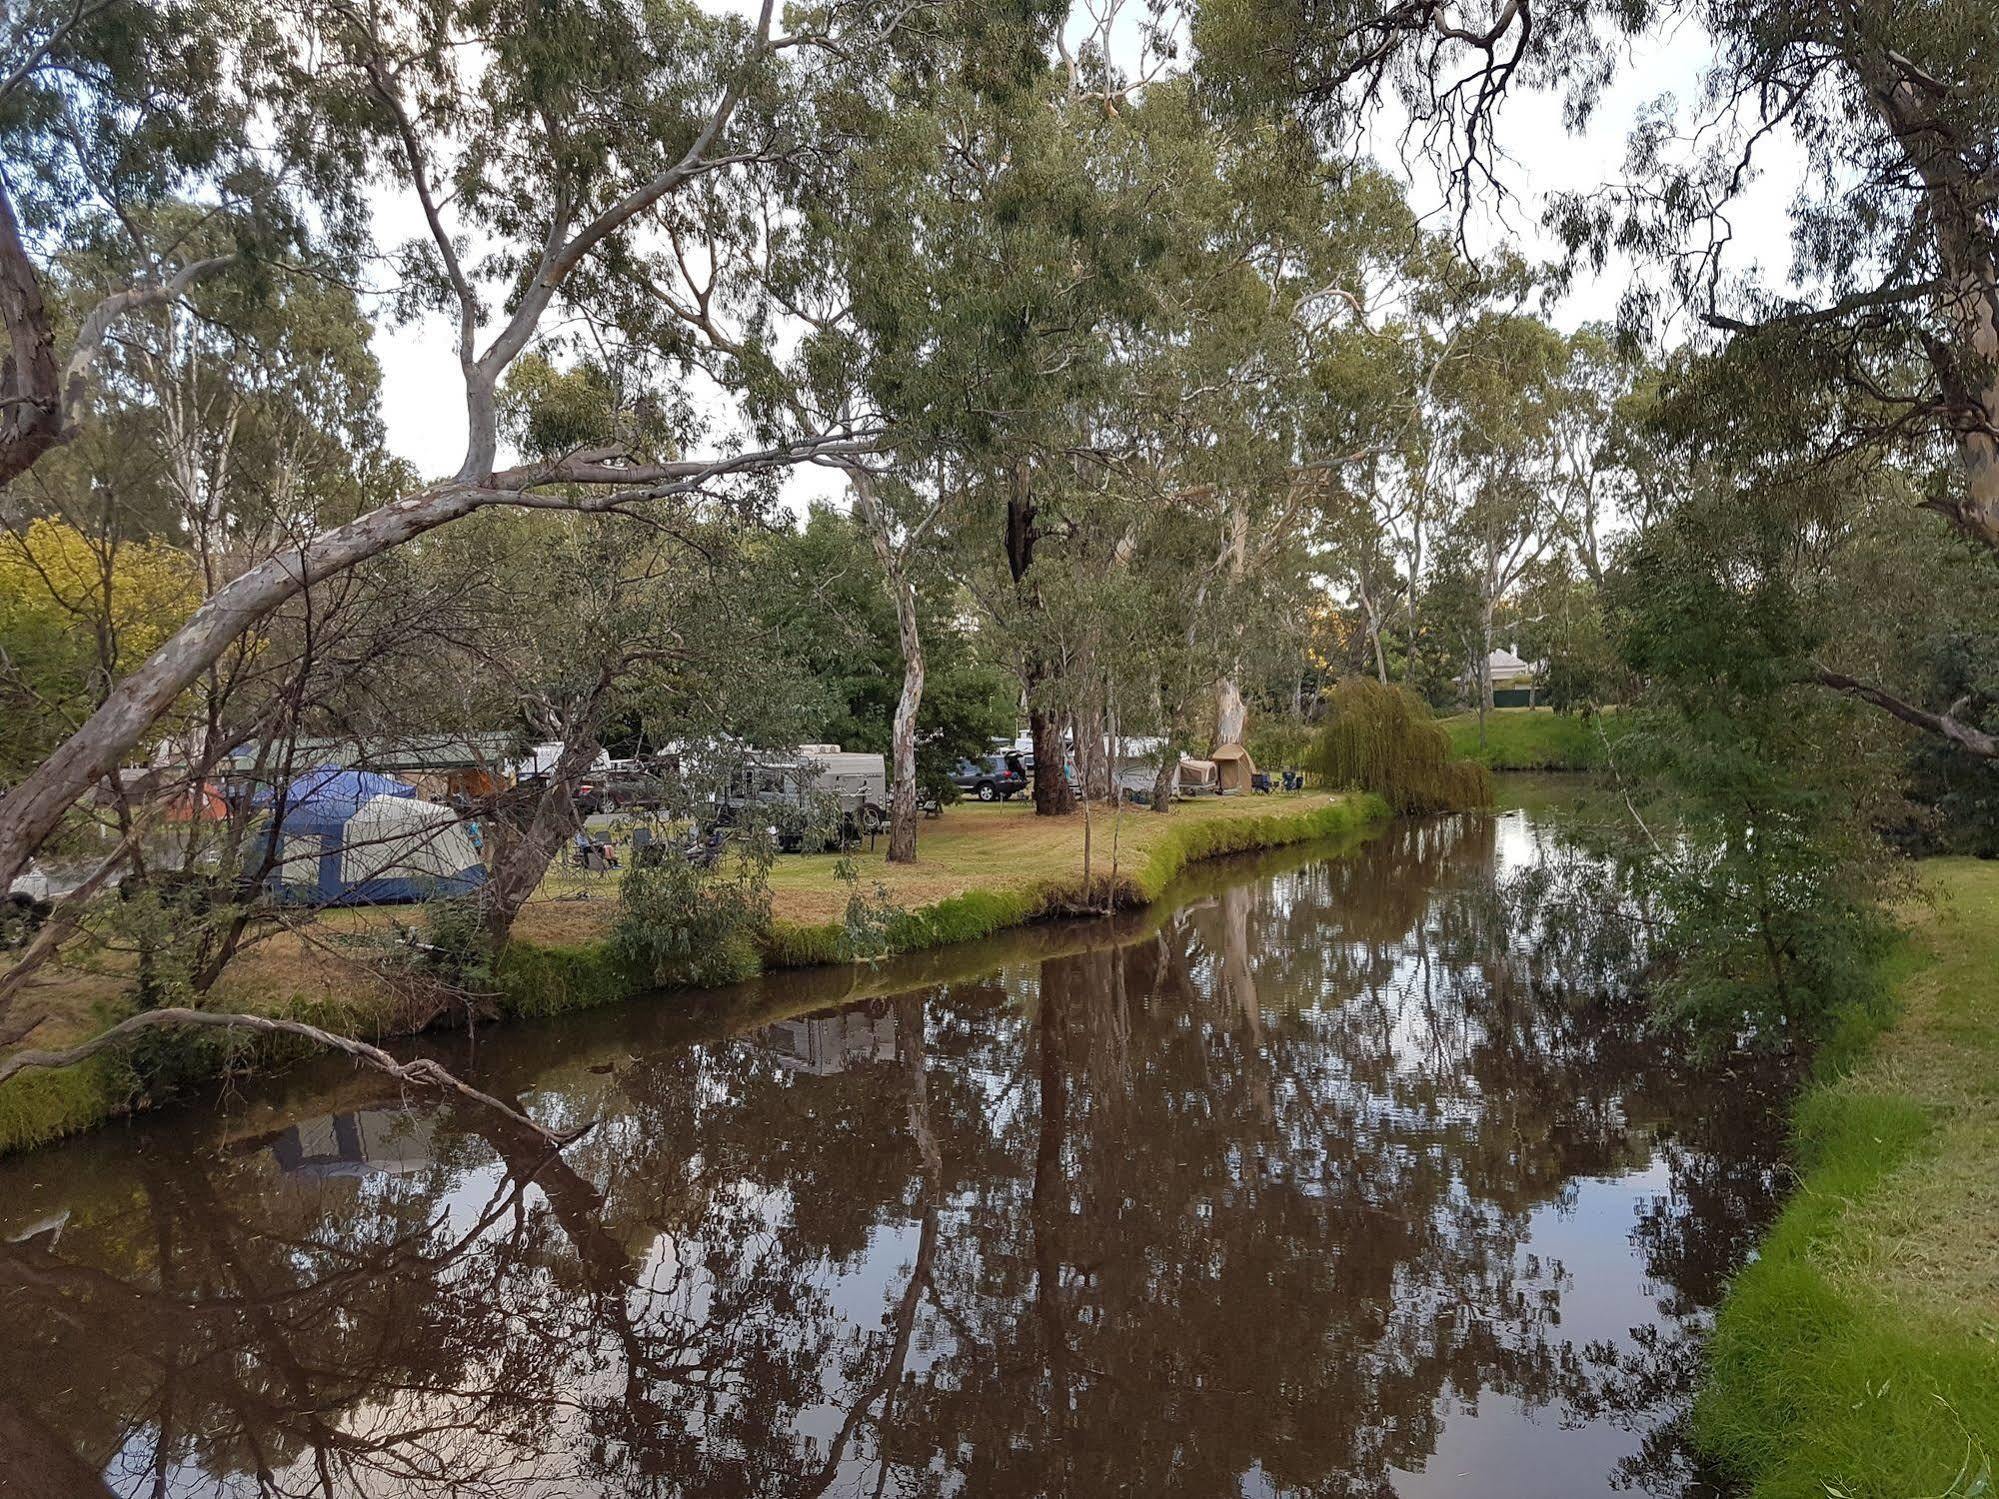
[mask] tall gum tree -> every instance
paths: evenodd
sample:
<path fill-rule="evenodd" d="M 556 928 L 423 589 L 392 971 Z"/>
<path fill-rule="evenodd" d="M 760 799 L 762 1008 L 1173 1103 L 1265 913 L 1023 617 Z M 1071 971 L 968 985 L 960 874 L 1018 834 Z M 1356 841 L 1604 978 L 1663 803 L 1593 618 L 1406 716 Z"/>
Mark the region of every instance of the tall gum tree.
<path fill-rule="evenodd" d="M 1552 197 L 1546 216 L 1578 265 L 1601 271 L 1616 253 L 1639 263 L 1622 312 L 1631 331 L 1652 331 L 1661 315 L 1689 310 L 1710 335 L 1700 346 L 1752 371 L 1734 387 L 1746 399 L 1706 413 L 1715 428 L 1793 418 L 1794 478 L 1861 447 L 1925 469 L 1933 452 L 1952 453 L 1955 472 L 1922 500 L 1972 546 L 1999 555 L 1999 191 L 1999 12 L 1989 5 L 1800 0 L 1507 1 L 1494 7 L 1374 4 L 1367 0 L 1195 0 L 1190 28 L 1204 76 L 1245 110 L 1276 109 L 1308 119 L 1335 152 L 1355 150 L 1385 104 L 1405 112 L 1442 170 L 1460 215 L 1513 180 L 1495 132 L 1509 98 L 1528 89 L 1560 93 L 1571 125 L 1587 126 L 1607 90 L 1662 38 L 1697 31 L 1712 41 L 1713 57 L 1685 111 L 1648 113 L 1633 131 L 1624 172 L 1597 188 Z M 1775 169 L 1792 179 L 1792 257 L 1782 280 L 1763 279 L 1744 263 L 1728 218 L 1752 183 Z M 1984 757 L 1999 757 L 1999 737 L 1874 684 L 1826 669 L 1817 679 Z"/>
<path fill-rule="evenodd" d="M 829 42 L 829 33 L 777 36 L 769 3 L 753 23 L 680 11 L 637 17 L 620 7 L 591 7 L 552 15 L 530 6 L 496 24 L 489 8 L 318 10 L 290 18 L 289 51 L 272 68 L 298 113 L 323 117 L 354 146 L 347 165 L 380 186 L 407 191 L 421 206 L 426 235 L 398 253 L 408 298 L 443 309 L 454 321 L 467 416 L 466 454 L 452 477 L 421 487 L 241 573 L 217 591 L 0 805 L 0 880 L 12 880 L 78 797 L 113 768 L 244 629 L 313 584 L 487 506 L 614 511 L 699 492 L 741 477 L 866 449 L 867 430 L 785 430 L 777 440 L 696 457 L 676 456 L 677 444 L 639 446 L 611 431 L 554 458 L 501 468 L 495 391 L 502 376 L 540 336 L 552 311 L 613 327 L 623 307 L 597 273 L 638 261 L 671 273 L 670 229 L 684 198 L 730 183 L 755 192 L 758 174 L 804 148 L 785 100 L 790 60 Z M 32 310 L 12 294 L 3 308 L 13 331 Z M 185 293 L 188 277 L 157 283 L 157 296 Z M 463 73 L 472 52 L 482 59 L 477 79 Z"/>

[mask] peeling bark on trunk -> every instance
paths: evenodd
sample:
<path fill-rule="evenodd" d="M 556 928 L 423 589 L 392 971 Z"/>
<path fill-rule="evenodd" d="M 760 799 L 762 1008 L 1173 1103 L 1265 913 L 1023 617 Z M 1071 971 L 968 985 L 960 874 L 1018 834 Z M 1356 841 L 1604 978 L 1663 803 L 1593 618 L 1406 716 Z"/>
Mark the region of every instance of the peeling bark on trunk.
<path fill-rule="evenodd" d="M 1170 739 L 1163 749 L 1159 768 L 1153 785 L 1151 811 L 1160 814 L 1168 813 L 1171 808 L 1179 756 L 1176 742 Z"/>
<path fill-rule="evenodd" d="M 1965 141 L 1942 115 L 1923 81 L 1908 74 L 1906 61 L 1858 29 L 1849 40 L 1857 72 L 1879 117 L 1922 183 L 1926 223 L 1935 246 L 1942 284 L 1938 306 L 1957 339 L 1927 338 L 1928 356 L 1944 396 L 1967 487 L 1963 500 L 1932 502 L 1964 535 L 1987 549 L 1999 552 L 1999 372 L 1999 268 L 1990 251 L 1993 229 L 1989 172 L 1972 165 L 1988 155 L 1982 143 Z"/>
<path fill-rule="evenodd" d="M 1090 693 L 1090 699 L 1074 717 L 1076 759 L 1083 797 L 1092 800 L 1104 800 L 1112 795 L 1112 770 L 1107 731 L 1107 718 L 1102 704 Z"/>
<path fill-rule="evenodd" d="M 1217 685 L 1216 745 L 1241 743 L 1246 730 L 1247 706 L 1237 681 L 1232 677 L 1225 677 Z"/>
<path fill-rule="evenodd" d="M 1072 814 L 1075 809 L 1075 794 L 1065 773 L 1066 754 L 1056 717 L 1042 709 L 1030 708 L 1029 723 L 1035 761 L 1033 776 L 1033 799 L 1037 815 L 1056 816 Z"/>
<path fill-rule="evenodd" d="M 0 321 L 4 321 L 8 343 L 0 361 L 0 486 L 24 472 L 61 440 L 61 408 L 53 327 L 35 271 L 21 240 L 13 208 L 4 190 L 0 190 Z"/>
<path fill-rule="evenodd" d="M 850 476 L 875 555 L 883 571 L 884 584 L 896 611 L 899 645 L 905 671 L 892 725 L 892 790 L 887 862 L 907 864 L 916 862 L 920 811 L 916 765 L 917 722 L 925 687 L 926 671 L 915 589 L 908 578 L 904 556 L 897 548 L 870 475 L 857 468 Z"/>
<path fill-rule="evenodd" d="M 896 582 L 898 622 L 904 661 L 903 683 L 892 725 L 893 781 L 887 861 L 893 863 L 915 863 L 917 856 L 917 832 L 920 813 L 916 764 L 917 721 L 925 685 L 925 662 L 918 628 L 914 590 L 898 575 Z"/>

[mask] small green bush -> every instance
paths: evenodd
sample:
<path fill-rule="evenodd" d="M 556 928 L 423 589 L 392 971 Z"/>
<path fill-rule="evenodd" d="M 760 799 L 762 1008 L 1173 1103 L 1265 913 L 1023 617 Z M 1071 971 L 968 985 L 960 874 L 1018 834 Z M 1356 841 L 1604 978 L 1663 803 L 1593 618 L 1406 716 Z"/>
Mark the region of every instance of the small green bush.
<path fill-rule="evenodd" d="M 760 948 L 770 926 L 769 858 L 741 857 L 730 871 L 703 869 L 674 851 L 635 866 L 621 880 L 618 912 L 610 938 L 611 954 L 642 983 L 665 987 L 712 987 L 753 976 L 760 968 Z"/>
<path fill-rule="evenodd" d="M 1355 787 L 1382 797 L 1397 814 L 1427 814 L 1487 806 L 1492 800 L 1491 774 L 1481 765 L 1453 758 L 1449 735 L 1434 722 L 1426 706 L 1407 690 L 1352 676 L 1339 682 L 1329 695 L 1326 721 L 1312 746 L 1306 765 L 1329 787 Z"/>

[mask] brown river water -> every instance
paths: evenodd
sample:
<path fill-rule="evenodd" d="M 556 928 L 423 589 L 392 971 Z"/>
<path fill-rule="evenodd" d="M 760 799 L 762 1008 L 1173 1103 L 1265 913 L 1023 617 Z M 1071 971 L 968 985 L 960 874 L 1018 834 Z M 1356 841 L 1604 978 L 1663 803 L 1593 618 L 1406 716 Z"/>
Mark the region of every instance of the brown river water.
<path fill-rule="evenodd" d="M 0 1494 L 490 1496 L 1567 1495 L 1713 1493 L 1688 1451 L 1684 1417 L 1712 1307 L 1775 1204 L 1781 1085 L 1758 1071 L 1698 1065 L 1644 1029 L 1642 1008 L 1579 962 L 1573 919 L 1536 915 L 1513 896 L 1521 875 L 1569 850 L 1547 809 L 1398 825 L 1356 849 L 1303 848 L 1204 867 L 1146 914 L 1034 930 L 868 970 L 808 973 L 438 1044 L 435 1051 L 551 1124 L 595 1126 L 558 1158 L 481 1111 L 408 1099 L 345 1065 L 310 1068 L 212 1109 L 185 1109 L 0 1164 Z"/>

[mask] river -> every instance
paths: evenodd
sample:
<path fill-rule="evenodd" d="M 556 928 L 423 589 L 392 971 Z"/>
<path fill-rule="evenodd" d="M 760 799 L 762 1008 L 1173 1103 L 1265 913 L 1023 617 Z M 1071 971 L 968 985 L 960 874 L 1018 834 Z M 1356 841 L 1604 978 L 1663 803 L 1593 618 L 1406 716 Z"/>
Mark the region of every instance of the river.
<path fill-rule="evenodd" d="M 1149 913 L 1049 927 L 868 970 L 806 973 L 439 1044 L 439 1053 L 548 1123 L 592 1127 L 558 1158 L 479 1109 L 412 1101 L 345 1065 L 310 1068 L 212 1109 L 177 1111 L 0 1164 L 0 1494 L 489 1496 L 1110 1495 L 1547 1496 L 1710 1493 L 1685 1443 L 1685 1412 L 1711 1307 L 1775 1205 L 1781 1081 L 1756 1069 L 1703 1066 L 1647 1031 L 1640 1003 L 1582 959 L 1572 922 L 1520 898 L 1521 876 L 1574 851 L 1549 807 L 1397 825 L 1355 849 L 1297 849 L 1202 868 Z"/>

